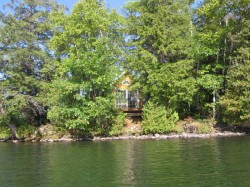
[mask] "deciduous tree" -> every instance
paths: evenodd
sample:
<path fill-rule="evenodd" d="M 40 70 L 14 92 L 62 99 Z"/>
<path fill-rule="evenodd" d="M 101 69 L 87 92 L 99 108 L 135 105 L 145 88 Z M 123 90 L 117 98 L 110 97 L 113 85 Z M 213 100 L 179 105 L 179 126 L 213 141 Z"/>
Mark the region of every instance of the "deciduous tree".
<path fill-rule="evenodd" d="M 89 132 L 102 133 L 106 132 L 111 126 L 116 112 L 114 108 L 114 103 L 112 94 L 114 90 L 114 82 L 118 72 L 116 64 L 121 56 L 122 52 L 121 47 L 122 36 L 119 31 L 121 24 L 121 17 L 114 11 L 109 11 L 103 4 L 96 0 L 82 0 L 75 5 L 70 15 L 64 15 L 56 13 L 52 15 L 57 27 L 56 35 L 52 39 L 50 43 L 54 50 L 61 58 L 57 71 L 57 77 L 51 85 L 50 93 L 50 97 L 52 101 L 50 105 L 49 118 L 58 125 L 63 125 L 67 128 L 72 129 L 81 129 Z"/>

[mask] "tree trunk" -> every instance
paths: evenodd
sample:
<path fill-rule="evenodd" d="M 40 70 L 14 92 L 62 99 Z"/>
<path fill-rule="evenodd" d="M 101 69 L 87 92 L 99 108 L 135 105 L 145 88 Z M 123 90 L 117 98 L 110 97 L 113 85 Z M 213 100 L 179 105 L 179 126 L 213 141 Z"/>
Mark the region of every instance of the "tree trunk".
<path fill-rule="evenodd" d="M 214 90 L 213 95 L 213 117 L 215 120 L 216 114 L 216 105 L 215 107 L 216 99 L 216 94 Z"/>

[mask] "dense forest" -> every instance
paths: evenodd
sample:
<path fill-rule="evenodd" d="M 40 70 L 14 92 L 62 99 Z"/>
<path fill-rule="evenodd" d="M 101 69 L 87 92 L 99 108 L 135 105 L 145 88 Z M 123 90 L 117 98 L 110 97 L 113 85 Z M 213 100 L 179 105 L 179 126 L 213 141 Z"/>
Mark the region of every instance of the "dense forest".
<path fill-rule="evenodd" d="M 12 126 L 25 129 L 34 128 L 43 124 L 51 124 L 61 129 L 73 130 L 94 135 L 118 135 L 124 123 L 124 114 L 114 107 L 115 97 L 114 91 L 117 78 L 124 70 L 134 76 L 134 84 L 132 89 L 140 89 L 144 99 L 142 129 L 144 133 L 166 133 L 176 131 L 175 125 L 177 121 L 190 116 L 195 119 L 213 119 L 218 125 L 231 126 L 250 125 L 250 5 L 249 0 L 204 0 L 200 5 L 194 4 L 194 0 L 138 0 L 127 3 L 122 14 L 118 14 L 116 10 L 109 10 L 102 1 L 94 0 L 82 0 L 76 3 L 72 11 L 68 12 L 65 7 L 60 5 L 53 1 L 41 0 L 13 0 L 5 6 L 0 14 L 0 129 L 3 131 Z"/>

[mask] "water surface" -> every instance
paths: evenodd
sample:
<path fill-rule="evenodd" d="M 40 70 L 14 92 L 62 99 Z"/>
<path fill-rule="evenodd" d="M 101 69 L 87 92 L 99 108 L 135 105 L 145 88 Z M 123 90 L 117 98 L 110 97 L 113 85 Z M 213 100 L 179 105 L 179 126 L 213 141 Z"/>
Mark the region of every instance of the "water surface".
<path fill-rule="evenodd" d="M 30 186 L 63 186 L 67 187 L 80 186 L 179 186 L 188 186 L 192 187 L 199 186 L 214 186 L 227 187 L 250 186 L 250 136 L 242 137 L 224 138 L 173 140 L 124 140 L 118 141 L 96 142 L 62 143 L 39 143 L 35 144 L 25 143 L 18 144 L 10 143 L 0 143 L 0 186 L 6 187 L 21 186 L 25 187 Z"/>

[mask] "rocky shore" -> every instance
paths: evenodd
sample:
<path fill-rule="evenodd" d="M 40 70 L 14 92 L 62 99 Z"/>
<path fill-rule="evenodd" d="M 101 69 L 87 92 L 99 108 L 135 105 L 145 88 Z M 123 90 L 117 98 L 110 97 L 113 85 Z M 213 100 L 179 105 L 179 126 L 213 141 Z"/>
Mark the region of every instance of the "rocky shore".
<path fill-rule="evenodd" d="M 87 141 L 103 141 L 124 140 L 158 140 L 179 139 L 187 139 L 194 138 L 198 139 L 222 137 L 224 137 L 243 136 L 247 134 L 244 133 L 236 132 L 224 131 L 226 132 L 218 132 L 207 134 L 186 133 L 178 134 L 171 134 L 163 135 L 157 134 L 151 135 L 153 134 L 147 135 L 127 135 L 108 137 L 96 137 L 88 138 L 90 137 L 82 138 L 73 138 L 69 137 L 55 138 L 28 139 L 10 140 L 3 140 L 5 139 L 0 140 L 0 142 L 11 142 L 15 143 L 24 142 L 34 142 L 32 143 L 38 142 L 42 143 L 46 142 L 50 143 L 57 142 L 66 142 Z"/>
<path fill-rule="evenodd" d="M 242 136 L 246 135 L 245 133 L 233 132 L 220 132 L 218 133 L 204 134 L 188 133 L 176 134 L 162 135 L 158 134 L 152 135 L 141 135 L 135 136 L 137 135 L 131 136 L 127 136 L 109 137 L 95 137 L 91 140 L 96 141 L 100 141 L 119 140 L 126 140 L 130 139 L 139 140 L 160 140 L 175 139 L 179 139 L 198 138 L 206 138 L 223 137 Z"/>

